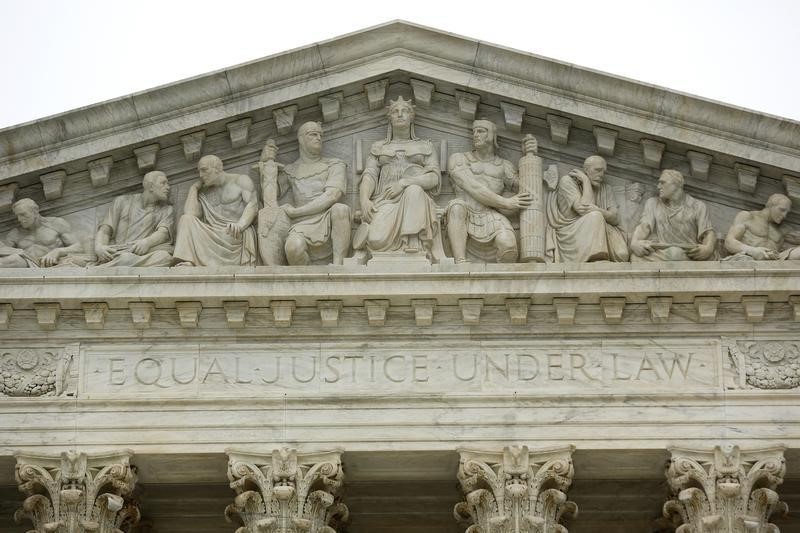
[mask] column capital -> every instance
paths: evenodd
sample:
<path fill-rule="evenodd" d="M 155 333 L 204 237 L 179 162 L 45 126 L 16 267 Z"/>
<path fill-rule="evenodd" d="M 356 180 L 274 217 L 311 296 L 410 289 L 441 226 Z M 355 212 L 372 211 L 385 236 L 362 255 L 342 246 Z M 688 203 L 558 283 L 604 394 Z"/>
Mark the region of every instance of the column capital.
<path fill-rule="evenodd" d="M 237 493 L 233 503 L 226 508 L 225 515 L 229 522 L 238 523 L 249 531 L 262 531 L 272 533 L 288 533 L 296 531 L 306 531 L 310 533 L 336 533 L 338 526 L 347 520 L 349 512 L 339 495 L 344 479 L 341 461 L 342 450 L 316 453 L 298 453 L 296 449 L 283 448 L 274 450 L 268 455 L 228 450 L 228 476 L 231 488 Z"/>
<path fill-rule="evenodd" d="M 786 469 L 782 447 L 747 450 L 742 450 L 736 445 L 716 446 L 713 450 L 695 450 L 672 448 L 666 474 L 672 497 L 663 507 L 664 517 L 673 521 L 677 533 L 716 531 L 740 531 L 744 532 L 777 531 L 776 527 L 769 523 L 770 516 L 778 510 L 788 511 L 785 502 L 780 502 L 775 488 L 782 483 Z"/>
<path fill-rule="evenodd" d="M 472 525 L 468 530 L 504 533 L 567 533 L 567 529 L 559 522 L 578 513 L 576 503 L 567 500 L 566 493 L 572 482 L 574 470 L 571 457 L 574 447 L 532 451 L 525 446 L 510 446 L 498 452 L 459 450 L 460 458 L 458 478 L 466 499 L 455 506 L 454 515 L 457 520 Z"/>
<path fill-rule="evenodd" d="M 15 475 L 20 491 L 26 495 L 22 507 L 15 512 L 14 519 L 18 523 L 28 520 L 34 525 L 33 533 L 62 533 L 74 531 L 104 531 L 127 532 L 138 523 L 140 515 L 137 505 L 131 496 L 137 480 L 135 469 L 130 463 L 133 453 L 127 450 L 98 454 L 87 454 L 74 451 L 64 452 L 59 455 L 30 454 L 22 452 L 15 453 L 16 463 Z"/>

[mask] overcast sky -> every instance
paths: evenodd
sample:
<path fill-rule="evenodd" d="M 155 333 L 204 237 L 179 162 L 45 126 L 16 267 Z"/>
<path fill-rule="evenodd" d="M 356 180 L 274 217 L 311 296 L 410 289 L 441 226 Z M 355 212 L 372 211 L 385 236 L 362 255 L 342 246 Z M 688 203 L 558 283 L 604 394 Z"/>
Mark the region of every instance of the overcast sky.
<path fill-rule="evenodd" d="M 788 0 L 668 1 L 532 1 L 437 2 L 429 0 L 312 1 L 162 0 L 0 0 L 2 83 L 0 87 L 0 128 L 21 123 L 269 55 L 393 20 L 400 19 L 752 109 L 800 121 L 800 2 Z"/>

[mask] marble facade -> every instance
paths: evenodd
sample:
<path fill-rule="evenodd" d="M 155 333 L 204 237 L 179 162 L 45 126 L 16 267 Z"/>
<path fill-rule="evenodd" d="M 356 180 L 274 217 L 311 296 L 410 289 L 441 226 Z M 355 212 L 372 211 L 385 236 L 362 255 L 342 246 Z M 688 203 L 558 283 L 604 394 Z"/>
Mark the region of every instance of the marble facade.
<path fill-rule="evenodd" d="M 23 199 L 35 200 L 41 214 L 70 228 L 68 243 L 86 261 L 45 268 L 14 263 L 0 270 L 0 531 L 46 531 L 407 533 L 476 532 L 555 533 L 800 531 L 800 301 L 800 267 L 792 248 L 800 221 L 800 124 L 404 23 L 395 22 L 236 67 L 0 131 L 0 249 L 0 258 L 24 256 L 5 236 L 22 223 L 12 206 Z M 112 242 L 137 256 L 176 241 L 174 266 L 91 266 L 96 243 L 107 247 L 134 206 L 148 213 L 163 210 L 133 242 Z M 703 224 L 692 242 L 657 242 L 641 228 L 648 211 L 678 212 L 686 198 L 703 207 Z M 618 249 L 680 250 L 681 260 L 631 261 L 605 244 L 590 263 L 548 250 L 586 249 L 586 237 L 610 229 Z M 167 178 L 151 203 L 141 197 L 143 176 L 156 171 Z M 553 208 L 569 223 L 599 230 L 553 233 Z M 215 233 L 211 250 L 203 232 Z"/>

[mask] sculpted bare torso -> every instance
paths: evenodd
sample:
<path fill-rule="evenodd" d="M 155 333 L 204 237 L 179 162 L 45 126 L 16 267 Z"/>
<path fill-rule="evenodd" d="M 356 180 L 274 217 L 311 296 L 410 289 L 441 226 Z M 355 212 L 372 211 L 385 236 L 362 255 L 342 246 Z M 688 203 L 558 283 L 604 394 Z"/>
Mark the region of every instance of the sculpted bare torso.
<path fill-rule="evenodd" d="M 223 184 L 202 189 L 202 193 L 211 205 L 218 206 L 219 214 L 225 218 L 231 220 L 238 220 L 242 215 L 249 202 L 249 196 L 245 200 L 246 190 L 240 183 L 241 176 L 232 174 L 227 176 Z"/>
<path fill-rule="evenodd" d="M 744 232 L 740 238 L 741 242 L 751 246 L 755 246 L 767 248 L 776 251 L 780 251 L 783 246 L 784 238 L 784 234 L 776 224 L 772 223 L 765 217 L 755 216 L 755 213 L 746 213 L 739 221 L 744 227 Z"/>

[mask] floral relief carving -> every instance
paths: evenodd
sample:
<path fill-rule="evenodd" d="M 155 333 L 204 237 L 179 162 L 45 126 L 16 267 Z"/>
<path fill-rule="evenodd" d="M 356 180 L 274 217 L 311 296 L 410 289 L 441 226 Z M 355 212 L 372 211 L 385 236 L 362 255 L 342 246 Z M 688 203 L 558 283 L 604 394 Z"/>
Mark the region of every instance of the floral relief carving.
<path fill-rule="evenodd" d="M 0 349 L 0 395 L 22 397 L 54 396 L 63 395 L 68 387 L 73 367 L 73 362 L 77 355 L 77 347 L 69 346 L 65 348 L 22 348 Z"/>
<path fill-rule="evenodd" d="M 727 340 L 727 348 L 732 362 L 743 377 L 746 384 L 759 389 L 788 389 L 800 387 L 800 341 L 743 341 Z"/>

